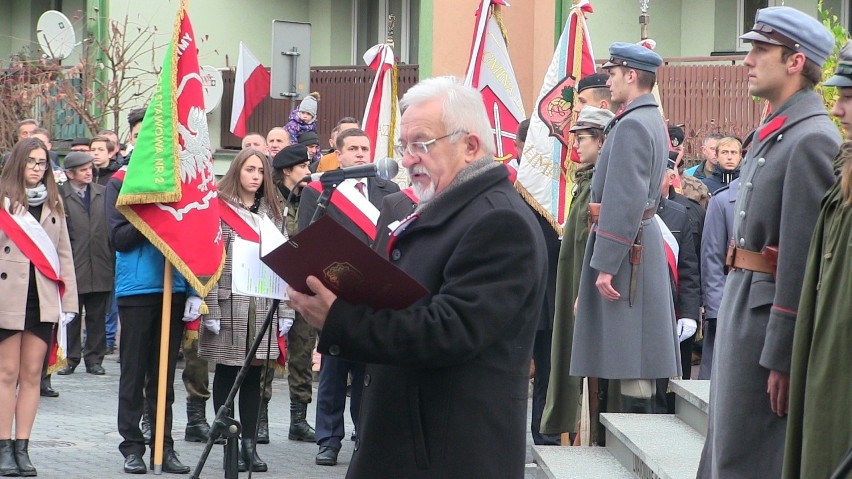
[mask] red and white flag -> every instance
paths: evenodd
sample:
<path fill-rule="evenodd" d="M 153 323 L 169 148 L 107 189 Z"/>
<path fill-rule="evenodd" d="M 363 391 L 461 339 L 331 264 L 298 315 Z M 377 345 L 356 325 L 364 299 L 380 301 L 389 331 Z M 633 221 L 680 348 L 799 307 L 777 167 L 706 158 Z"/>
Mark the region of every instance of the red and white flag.
<path fill-rule="evenodd" d="M 231 117 L 230 130 L 233 134 L 241 138 L 247 134 L 246 125 L 254 110 L 270 92 L 271 76 L 267 70 L 241 41 L 236 71 Z"/>
<path fill-rule="evenodd" d="M 519 123 L 526 118 L 521 96 L 507 47 L 506 33 L 500 21 L 500 6 L 510 6 L 503 0 L 482 0 L 476 13 L 476 26 L 472 43 L 470 57 L 465 77 L 465 85 L 475 88 L 481 92 L 493 131 L 497 160 L 505 162 L 521 153 L 515 151 L 514 142 Z"/>
<path fill-rule="evenodd" d="M 376 73 L 370 92 L 365 110 L 362 128 L 370 139 L 372 155 L 371 161 L 395 157 L 393 146 L 399 138 L 398 120 L 400 116 L 397 93 L 397 68 L 391 46 L 383 43 L 373 46 L 363 56 L 364 60 Z"/>
<path fill-rule="evenodd" d="M 574 168 L 570 158 L 574 136 L 569 131 L 574 119 L 572 111 L 575 98 L 575 85 L 582 78 L 595 72 L 594 59 L 591 42 L 584 16 L 593 10 L 588 0 L 579 0 L 573 6 L 544 79 L 536 104 L 536 111 L 532 115 L 516 183 L 516 187 L 528 203 L 548 220 L 560 236 L 570 202 Z"/>

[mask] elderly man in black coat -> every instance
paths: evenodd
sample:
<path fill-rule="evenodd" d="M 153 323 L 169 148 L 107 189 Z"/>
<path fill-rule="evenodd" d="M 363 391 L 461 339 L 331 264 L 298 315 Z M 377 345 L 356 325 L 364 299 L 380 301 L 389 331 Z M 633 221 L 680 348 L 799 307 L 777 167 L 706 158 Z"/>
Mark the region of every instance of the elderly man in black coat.
<path fill-rule="evenodd" d="M 290 303 L 313 325 L 322 329 L 319 351 L 368 363 L 360 414 L 360 427 L 347 478 L 403 477 L 408 478 L 523 478 L 524 474 L 529 360 L 543 297 L 546 268 L 544 240 L 534 214 L 507 180 L 507 170 L 493 160 L 493 138 L 480 93 L 447 77 L 426 79 L 408 91 L 402 101 L 401 143 L 398 147 L 420 201 L 415 214 L 397 228 L 389 246 L 391 261 L 426 287 L 430 294 L 404 310 L 378 310 L 340 300 L 315 277 L 307 278 L 313 296 L 290 290 Z"/>

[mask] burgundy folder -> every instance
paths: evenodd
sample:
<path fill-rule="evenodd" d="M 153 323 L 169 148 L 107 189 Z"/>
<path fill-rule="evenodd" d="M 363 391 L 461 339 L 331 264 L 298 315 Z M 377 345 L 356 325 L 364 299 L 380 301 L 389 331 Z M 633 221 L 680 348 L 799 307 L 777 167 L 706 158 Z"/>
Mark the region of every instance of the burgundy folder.
<path fill-rule="evenodd" d="M 330 217 L 324 216 L 261 259 L 296 291 L 310 293 L 305 281 L 309 275 L 315 276 L 339 297 L 350 303 L 367 305 L 375 309 L 404 309 L 424 297 L 429 292 L 422 285 L 374 251 Z"/>

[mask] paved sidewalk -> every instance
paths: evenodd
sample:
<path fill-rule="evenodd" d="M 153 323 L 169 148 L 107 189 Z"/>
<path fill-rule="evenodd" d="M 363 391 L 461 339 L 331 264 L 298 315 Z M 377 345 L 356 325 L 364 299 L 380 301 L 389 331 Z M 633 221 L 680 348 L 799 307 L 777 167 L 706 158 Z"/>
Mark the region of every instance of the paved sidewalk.
<path fill-rule="evenodd" d="M 42 398 L 31 440 L 30 455 L 40 478 L 57 479 L 128 479 L 135 476 L 123 473 L 123 458 L 117 448 L 121 438 L 116 429 L 119 365 L 115 360 L 116 356 L 107 356 L 103 365 L 107 372 L 103 377 L 87 374 L 81 365 L 74 374 L 66 376 L 52 375 L 52 385 L 61 395 L 57 398 Z M 258 446 L 258 454 L 269 466 L 268 473 L 253 473 L 251 477 L 264 478 L 327 479 L 344 478 L 354 444 L 346 438 L 339 457 L 339 464 L 334 467 L 317 466 L 314 462 L 317 446 L 311 443 L 291 441 L 287 439 L 289 424 L 289 397 L 286 379 L 277 378 L 273 384 L 274 392 L 270 407 L 270 422 L 271 444 Z M 173 434 L 176 449 L 182 462 L 194 469 L 203 449 L 204 444 L 184 442 L 183 434 L 186 423 L 185 400 L 186 395 L 180 376 L 182 364 L 176 374 Z M 202 474 L 202 478 L 223 478 L 222 461 L 222 446 L 214 446 Z M 316 412 L 314 402 L 309 405 L 308 420 L 313 425 Z M 347 438 L 352 428 L 347 405 L 346 424 Z M 213 419 L 214 413 L 211 399 L 207 408 L 208 421 Z M 527 479 L 535 479 L 535 470 L 529 466 L 525 475 Z M 189 477 L 185 475 L 163 474 L 163 477 Z M 241 473 L 240 478 L 248 477 L 248 473 Z M 533 461 L 528 451 L 528 462 Z M 148 465 L 148 452 L 144 458 Z"/>

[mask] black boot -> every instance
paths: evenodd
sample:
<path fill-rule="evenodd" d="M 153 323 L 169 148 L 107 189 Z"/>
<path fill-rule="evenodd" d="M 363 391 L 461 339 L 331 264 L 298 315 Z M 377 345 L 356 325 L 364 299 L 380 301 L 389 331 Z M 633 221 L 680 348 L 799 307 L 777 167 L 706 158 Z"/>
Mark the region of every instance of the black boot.
<path fill-rule="evenodd" d="M 152 440 L 152 429 L 151 414 L 148 401 L 145 399 L 143 405 L 143 412 L 140 427 L 143 437 L 144 442 L 146 445 L 150 445 Z"/>
<path fill-rule="evenodd" d="M 11 439 L 0 440 L 0 474 L 4 477 L 19 477 L 19 469 L 15 457 L 15 452 L 14 441 Z"/>
<path fill-rule="evenodd" d="M 189 399 L 187 402 L 187 425 L 185 431 L 185 440 L 189 442 L 207 442 L 210 430 L 210 427 L 206 420 L 205 409 L 206 411 L 206 401 L 199 399 Z"/>
<path fill-rule="evenodd" d="M 248 466 L 252 472 L 266 472 L 268 468 L 267 464 L 260 459 L 257 453 L 255 443 L 250 439 L 243 439 L 242 442 L 241 456 L 246 466 Z"/>
<path fill-rule="evenodd" d="M 260 406 L 261 408 L 260 415 L 257 426 L 257 444 L 268 444 L 270 441 L 268 421 L 268 400 L 263 399 Z"/>
<path fill-rule="evenodd" d="M 37 472 L 28 455 L 28 447 L 29 439 L 16 439 L 14 445 L 16 463 L 21 477 L 33 477 L 37 475 Z"/>
<path fill-rule="evenodd" d="M 315 432 L 314 428 L 310 426 L 306 419 L 307 409 L 307 403 L 291 402 L 290 407 L 290 424 L 288 438 L 290 440 L 309 442 L 315 442 Z"/>
<path fill-rule="evenodd" d="M 238 472 L 247 472 L 247 467 L 238 444 L 236 447 L 237 468 Z M 226 441 L 223 446 L 224 456 L 223 463 L 223 467 L 226 473 L 226 477 L 228 477 L 229 466 L 229 462 L 231 459 L 229 453 L 229 446 Z M 228 440 L 238 441 L 238 438 L 232 438 Z"/>

